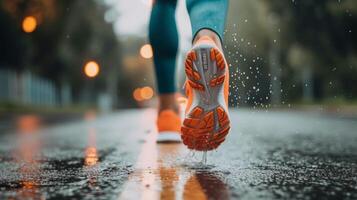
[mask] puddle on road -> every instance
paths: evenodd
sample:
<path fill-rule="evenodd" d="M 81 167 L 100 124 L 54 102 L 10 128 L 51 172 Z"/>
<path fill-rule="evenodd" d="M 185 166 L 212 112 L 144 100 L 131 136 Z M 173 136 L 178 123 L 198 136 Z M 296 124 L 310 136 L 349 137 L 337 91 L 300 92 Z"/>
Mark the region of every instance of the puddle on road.
<path fill-rule="evenodd" d="M 230 195 L 229 187 L 227 185 L 224 181 L 224 174 L 214 171 L 215 166 L 204 164 L 201 162 L 194 162 L 192 158 L 185 156 L 188 153 L 185 147 L 181 144 L 155 144 L 155 134 L 150 134 L 148 138 L 145 144 L 144 144 L 133 174 L 129 178 L 128 182 L 124 186 L 123 192 L 120 195 L 119 199 L 193 199 L 197 200 L 206 199 L 229 199 Z"/>
<path fill-rule="evenodd" d="M 125 163 L 118 158 L 124 157 L 114 148 L 98 149 L 96 143 L 96 129 L 90 126 L 86 134 L 87 138 L 84 142 L 85 147 L 80 147 L 78 143 L 72 145 L 68 144 L 61 146 L 61 144 L 55 142 L 49 143 L 44 139 L 45 133 L 39 133 L 38 130 L 42 127 L 40 119 L 33 115 L 26 115 L 18 119 L 17 124 L 17 133 L 11 139 L 13 147 L 1 149 L 0 156 L 0 199 L 110 199 L 116 197 L 118 192 L 118 186 L 125 182 L 128 176 L 132 171 L 132 166 Z"/>
<path fill-rule="evenodd" d="M 19 155 L 14 152 L 16 159 L 12 158 L 6 159 L 6 162 L 1 163 L 1 168 L 3 172 L 0 176 L 0 199 L 53 199 L 60 198 L 91 199 L 106 199 L 115 197 L 118 192 L 118 186 L 125 182 L 128 176 L 132 171 L 132 166 L 124 163 L 116 162 L 108 162 L 106 158 L 107 155 L 113 154 L 113 150 L 109 149 L 105 150 L 97 150 L 94 157 L 91 150 L 89 154 L 85 153 L 84 157 L 82 156 L 84 149 L 66 149 L 76 154 L 66 158 L 49 158 L 36 156 L 37 152 L 26 152 L 26 160 Z M 28 159 L 31 153 L 33 155 L 32 160 Z"/>

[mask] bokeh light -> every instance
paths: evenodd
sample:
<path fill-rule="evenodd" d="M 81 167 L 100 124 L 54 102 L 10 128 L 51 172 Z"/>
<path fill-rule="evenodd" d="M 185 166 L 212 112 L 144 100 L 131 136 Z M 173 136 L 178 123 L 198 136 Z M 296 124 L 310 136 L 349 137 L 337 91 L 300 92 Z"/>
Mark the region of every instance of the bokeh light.
<path fill-rule="evenodd" d="M 149 59 L 153 57 L 153 53 L 152 48 L 150 44 L 146 44 L 142 46 L 140 50 L 140 54 L 143 58 L 148 59 Z"/>
<path fill-rule="evenodd" d="M 141 96 L 141 88 L 138 88 L 134 90 L 133 94 L 133 98 L 137 101 L 142 101 L 143 99 Z"/>
<path fill-rule="evenodd" d="M 36 29 L 37 25 L 37 21 L 35 17 L 31 16 L 26 16 L 28 17 L 25 17 L 22 23 L 22 27 L 24 31 L 24 32 L 29 33 L 33 32 Z"/>
<path fill-rule="evenodd" d="M 133 98 L 137 101 L 149 100 L 154 96 L 154 92 L 153 88 L 152 88 L 148 86 L 140 88 L 136 88 L 133 93 Z"/>
<path fill-rule="evenodd" d="M 145 86 L 147 87 L 143 87 L 140 92 L 141 93 L 141 97 L 146 100 L 148 100 L 152 98 L 154 93 L 153 89 L 151 87 Z"/>
<path fill-rule="evenodd" d="M 99 68 L 100 70 L 98 63 L 94 61 L 89 61 L 91 62 L 86 63 L 84 67 L 84 71 L 85 75 L 91 78 L 92 78 L 96 77 L 99 73 Z"/>

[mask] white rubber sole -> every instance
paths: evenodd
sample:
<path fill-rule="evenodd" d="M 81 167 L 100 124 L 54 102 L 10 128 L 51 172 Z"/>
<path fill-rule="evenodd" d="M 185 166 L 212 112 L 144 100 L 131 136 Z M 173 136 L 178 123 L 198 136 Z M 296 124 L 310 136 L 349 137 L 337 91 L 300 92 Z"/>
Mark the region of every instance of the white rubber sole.
<path fill-rule="evenodd" d="M 180 143 L 182 141 L 181 138 L 181 134 L 177 132 L 173 131 L 162 131 L 164 132 L 159 132 L 159 133 L 156 140 L 157 143 Z"/>

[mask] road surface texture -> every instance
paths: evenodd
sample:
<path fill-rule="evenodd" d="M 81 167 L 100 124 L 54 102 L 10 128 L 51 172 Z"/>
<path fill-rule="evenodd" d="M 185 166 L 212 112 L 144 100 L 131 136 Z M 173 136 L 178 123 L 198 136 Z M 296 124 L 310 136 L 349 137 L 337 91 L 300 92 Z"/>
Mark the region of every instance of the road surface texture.
<path fill-rule="evenodd" d="M 17 118 L 14 129 L 0 135 L 0 199 L 156 199 L 293 199 L 357 199 L 357 123 L 356 119 L 313 113 L 286 111 L 273 111 L 235 110 L 231 112 L 232 130 L 225 143 L 216 151 L 208 152 L 206 165 L 201 163 L 202 153 L 189 151 L 181 144 L 155 144 L 155 110 L 129 110 L 101 116 L 88 112 L 83 119 L 46 126 L 41 118 L 34 115 L 27 115 Z"/>

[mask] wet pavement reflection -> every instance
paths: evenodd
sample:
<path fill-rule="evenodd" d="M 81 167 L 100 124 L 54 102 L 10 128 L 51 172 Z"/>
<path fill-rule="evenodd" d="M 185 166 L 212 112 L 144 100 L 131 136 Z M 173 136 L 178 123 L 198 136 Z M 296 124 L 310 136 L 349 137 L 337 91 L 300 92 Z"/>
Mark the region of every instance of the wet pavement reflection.
<path fill-rule="evenodd" d="M 357 199 L 357 124 L 355 119 L 337 118 L 322 115 L 287 112 L 271 112 L 231 111 L 232 122 L 239 122 L 237 126 L 233 126 L 231 133 L 222 147 L 218 151 L 208 152 L 208 164 L 200 163 L 203 154 L 189 151 L 181 144 L 156 144 L 155 110 L 129 110 L 107 115 L 101 116 L 92 111 L 83 115 L 82 120 L 47 126 L 45 118 L 34 115 L 19 116 L 12 124 L 16 124 L 16 130 L 8 134 L 0 135 L 0 199 L 146 199 L 196 199 L 352 199 Z"/>
<path fill-rule="evenodd" d="M 229 190 L 227 185 L 216 175 L 215 174 L 208 171 L 199 171 L 194 173 L 187 181 L 184 188 L 184 198 L 182 199 L 223 199 L 221 200 L 229 199 Z"/>
<path fill-rule="evenodd" d="M 93 111 L 85 114 L 83 118 L 84 120 L 79 126 L 75 125 L 68 125 L 67 129 L 63 127 L 45 128 L 40 117 L 35 115 L 27 115 L 16 117 L 16 131 L 12 134 L 1 135 L 0 153 L 0 199 L 61 199 L 65 198 L 80 199 L 107 199 L 111 196 L 116 196 L 120 183 L 125 181 L 130 172 L 131 165 L 125 162 L 125 156 L 123 156 L 123 161 L 111 158 L 103 164 L 100 161 L 112 156 L 117 157 L 123 153 L 116 152 L 111 143 L 104 147 L 98 148 L 97 143 L 98 128 L 95 123 L 96 115 Z M 77 129 L 73 133 L 72 129 Z"/>
<path fill-rule="evenodd" d="M 119 199 L 169 199 L 167 200 L 182 199 L 189 200 L 193 199 L 197 200 L 214 199 L 229 199 L 229 187 L 222 181 L 220 176 L 217 176 L 215 172 L 210 170 L 213 168 L 199 162 L 194 162 L 188 158 L 184 158 L 190 153 L 183 144 L 172 143 L 170 144 L 156 144 L 156 135 L 152 134 L 147 137 L 147 138 L 140 155 L 135 170 L 124 187 L 124 189 Z"/>
<path fill-rule="evenodd" d="M 17 171 L 20 177 L 19 182 L 18 188 L 15 195 L 17 199 L 44 199 L 44 196 L 40 192 L 38 186 L 41 180 L 40 178 L 41 170 L 37 161 L 41 159 L 40 155 L 41 145 L 41 139 L 36 135 L 41 125 L 40 120 L 37 116 L 33 115 L 25 115 L 18 118 L 17 123 L 17 130 L 18 128 L 16 139 L 17 137 L 16 144 L 17 148 L 13 152 L 13 156 L 19 167 Z"/>

